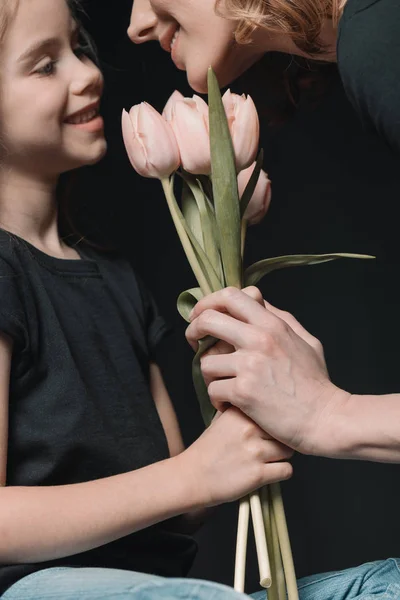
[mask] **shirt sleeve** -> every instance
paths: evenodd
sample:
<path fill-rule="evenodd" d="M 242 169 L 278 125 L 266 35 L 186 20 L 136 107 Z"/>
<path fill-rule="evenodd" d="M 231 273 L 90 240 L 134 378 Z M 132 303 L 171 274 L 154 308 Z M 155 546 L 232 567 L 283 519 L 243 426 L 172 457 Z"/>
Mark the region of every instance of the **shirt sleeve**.
<path fill-rule="evenodd" d="M 14 342 L 24 345 L 27 335 L 27 331 L 25 313 L 21 297 L 20 281 L 21 275 L 18 275 L 6 260 L 0 258 L 0 331 L 10 336 Z"/>
<path fill-rule="evenodd" d="M 136 275 L 139 290 L 141 298 L 145 324 L 145 328 L 147 336 L 147 344 L 150 355 L 150 359 L 155 359 L 156 354 L 156 350 L 161 342 L 166 338 L 171 331 L 170 327 L 161 315 L 152 294 L 142 280 Z"/>
<path fill-rule="evenodd" d="M 340 23 L 337 48 L 338 66 L 346 93 L 367 128 L 378 133 L 394 151 L 400 152 L 400 0 L 348 0 Z"/>

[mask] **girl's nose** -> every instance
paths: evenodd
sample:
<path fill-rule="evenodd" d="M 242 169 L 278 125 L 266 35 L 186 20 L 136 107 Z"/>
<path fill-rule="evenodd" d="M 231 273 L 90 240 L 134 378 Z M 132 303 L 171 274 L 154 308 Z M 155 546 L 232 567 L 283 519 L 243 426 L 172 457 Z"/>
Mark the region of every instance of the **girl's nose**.
<path fill-rule="evenodd" d="M 101 96 L 103 89 L 104 82 L 102 73 L 90 59 L 80 60 L 80 69 L 79 76 L 76 76 L 71 86 L 71 90 L 74 95 L 82 95 L 89 92 L 97 96 Z"/>
<path fill-rule="evenodd" d="M 131 21 L 128 30 L 128 35 L 132 42 L 138 44 L 153 40 L 158 39 L 155 31 L 158 20 L 157 17 L 152 8 L 149 0 L 134 0 L 131 16 Z"/>

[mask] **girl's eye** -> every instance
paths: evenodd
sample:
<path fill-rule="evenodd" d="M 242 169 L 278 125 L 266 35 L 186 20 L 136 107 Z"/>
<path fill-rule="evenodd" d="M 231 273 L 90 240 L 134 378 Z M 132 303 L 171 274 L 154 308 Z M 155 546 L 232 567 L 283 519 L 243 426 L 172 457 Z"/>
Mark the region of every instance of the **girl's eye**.
<path fill-rule="evenodd" d="M 55 66 L 57 62 L 58 61 L 52 60 L 47 63 L 42 67 L 36 70 L 35 73 L 41 75 L 45 76 L 49 76 L 53 74 L 55 70 Z"/>

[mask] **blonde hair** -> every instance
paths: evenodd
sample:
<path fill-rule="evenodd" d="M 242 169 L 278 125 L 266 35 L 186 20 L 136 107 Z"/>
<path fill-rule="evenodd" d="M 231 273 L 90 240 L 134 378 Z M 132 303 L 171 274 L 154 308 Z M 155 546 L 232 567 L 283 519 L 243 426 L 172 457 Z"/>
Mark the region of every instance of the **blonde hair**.
<path fill-rule="evenodd" d="M 248 43 L 255 28 L 261 28 L 272 33 L 289 35 L 298 48 L 309 54 L 320 54 L 324 52 L 324 47 L 319 39 L 324 24 L 327 19 L 332 19 L 334 26 L 337 26 L 347 0 L 217 0 L 217 11 L 221 15 L 239 22 L 235 34 L 237 43 Z"/>
<path fill-rule="evenodd" d="M 10 23 L 14 17 L 18 7 L 19 0 L 0 0 L 0 41 L 2 41 Z"/>

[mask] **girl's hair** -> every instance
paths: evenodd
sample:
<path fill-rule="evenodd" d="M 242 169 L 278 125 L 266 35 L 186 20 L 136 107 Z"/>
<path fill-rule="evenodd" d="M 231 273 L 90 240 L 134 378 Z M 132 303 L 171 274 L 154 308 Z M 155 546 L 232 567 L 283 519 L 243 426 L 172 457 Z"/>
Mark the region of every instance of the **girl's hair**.
<path fill-rule="evenodd" d="M 248 42 L 253 31 L 258 27 L 275 34 L 286 34 L 291 38 L 298 48 L 307 53 L 317 55 L 324 52 L 324 47 L 319 40 L 323 25 L 326 19 L 331 19 L 336 27 L 343 11 L 346 0 L 217 0 L 217 9 L 219 14 L 239 22 L 234 36 L 239 44 Z"/>

